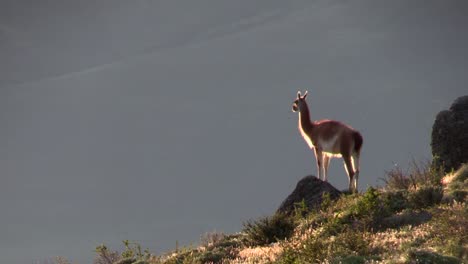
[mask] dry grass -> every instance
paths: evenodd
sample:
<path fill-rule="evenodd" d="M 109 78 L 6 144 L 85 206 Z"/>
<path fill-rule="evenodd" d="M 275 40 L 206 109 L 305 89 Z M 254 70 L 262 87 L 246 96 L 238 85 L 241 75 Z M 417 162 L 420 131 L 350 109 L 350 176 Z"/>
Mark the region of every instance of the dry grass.
<path fill-rule="evenodd" d="M 237 258 L 229 262 L 233 264 L 250 263 L 268 263 L 276 261 L 283 251 L 283 247 L 279 243 L 275 243 L 268 246 L 250 247 L 245 248 L 239 251 Z"/>
<path fill-rule="evenodd" d="M 400 166 L 396 166 L 391 170 L 385 172 L 385 177 L 381 179 L 385 182 L 385 188 L 389 190 L 407 190 L 416 189 L 421 187 L 431 185 L 429 186 L 441 185 L 441 180 L 444 174 L 441 168 L 434 168 L 429 160 L 422 162 L 418 162 L 413 159 L 409 164 L 407 169 L 403 170 Z"/>
<path fill-rule="evenodd" d="M 467 181 L 468 177 L 468 164 L 463 164 L 459 169 L 451 173 L 449 173 L 445 176 L 442 179 L 442 183 L 444 186 L 451 187 L 449 186 L 455 183 L 464 183 Z"/>

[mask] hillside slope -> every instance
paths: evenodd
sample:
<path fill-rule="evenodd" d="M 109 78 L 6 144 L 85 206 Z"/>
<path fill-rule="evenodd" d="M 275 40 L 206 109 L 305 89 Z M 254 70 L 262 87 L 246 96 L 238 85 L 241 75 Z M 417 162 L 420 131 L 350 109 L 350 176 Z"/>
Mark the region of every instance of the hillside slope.
<path fill-rule="evenodd" d="M 468 181 L 468 163 L 453 173 L 444 176 L 441 172 L 415 164 L 412 170 L 405 175 L 400 169 L 395 169 L 387 174 L 385 187 L 368 189 L 365 193 L 344 195 L 336 201 L 324 198 L 321 208 L 304 214 L 303 207 L 298 203 L 298 212 L 295 216 L 275 215 L 244 223 L 244 231 L 235 234 L 209 233 L 202 236 L 201 245 L 178 248 L 169 253 L 158 256 L 142 252 L 138 244 L 127 245 L 127 250 L 121 256 L 114 252 L 114 260 L 106 263 L 105 256 L 111 255 L 112 251 L 100 246 L 95 262 L 100 264 L 123 263 L 153 264 L 192 263 L 463 263 L 468 262 L 468 209 L 467 205 Z"/>

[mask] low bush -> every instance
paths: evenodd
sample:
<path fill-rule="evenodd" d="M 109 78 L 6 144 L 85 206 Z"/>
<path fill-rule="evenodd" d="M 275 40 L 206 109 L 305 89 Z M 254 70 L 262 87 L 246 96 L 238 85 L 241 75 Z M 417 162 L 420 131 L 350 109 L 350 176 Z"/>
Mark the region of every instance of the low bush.
<path fill-rule="evenodd" d="M 383 180 L 388 190 L 403 190 L 416 189 L 423 186 L 441 186 L 441 180 L 444 175 L 443 170 L 439 168 L 435 168 L 429 161 L 423 162 L 417 162 L 414 160 L 409 164 L 409 168 L 405 172 L 400 166 L 396 166 L 391 170 L 386 172 L 385 177 L 381 180 Z"/>
<path fill-rule="evenodd" d="M 224 233 L 220 232 L 212 231 L 214 232 L 208 232 L 202 235 L 200 239 L 201 245 L 205 247 L 211 246 L 216 244 L 225 239 L 226 235 Z"/>
<path fill-rule="evenodd" d="M 349 207 L 344 209 L 344 215 L 341 221 L 343 223 L 352 224 L 356 225 L 357 223 L 365 228 L 377 227 L 381 219 L 390 215 L 392 211 L 386 207 L 386 205 L 383 200 L 380 193 L 377 189 L 370 187 L 357 201 L 357 202 Z"/>
<path fill-rule="evenodd" d="M 117 251 L 113 251 L 109 249 L 103 244 L 100 245 L 95 248 L 96 255 L 93 264 L 112 264 L 118 261 L 122 258 L 120 255 Z"/>
<path fill-rule="evenodd" d="M 385 177 L 381 180 L 383 180 L 387 188 L 391 190 L 407 190 L 411 187 L 412 182 L 409 176 L 403 171 L 401 167 L 395 166 L 392 170 L 388 171 L 385 172 Z"/>
<path fill-rule="evenodd" d="M 440 203 L 442 199 L 443 195 L 443 191 L 442 187 L 438 187 L 428 186 L 427 187 L 423 187 L 413 192 L 410 192 L 408 198 L 410 206 L 415 209 L 426 208 Z"/>
<path fill-rule="evenodd" d="M 297 224 L 294 220 L 294 218 L 281 213 L 278 213 L 269 217 L 263 217 L 255 221 L 248 221 L 243 224 L 243 231 L 246 235 L 246 244 L 249 246 L 257 246 L 266 245 L 291 237 Z"/>
<path fill-rule="evenodd" d="M 381 198 L 383 202 L 388 214 L 401 212 L 401 211 L 409 207 L 408 200 L 408 191 L 400 190 L 397 191 L 391 192 L 386 192 L 382 193 Z"/>

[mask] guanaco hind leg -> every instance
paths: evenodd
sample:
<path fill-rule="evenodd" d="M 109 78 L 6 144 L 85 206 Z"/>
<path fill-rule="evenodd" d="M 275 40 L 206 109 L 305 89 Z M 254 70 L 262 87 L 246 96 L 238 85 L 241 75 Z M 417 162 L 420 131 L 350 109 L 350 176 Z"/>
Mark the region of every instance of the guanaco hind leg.
<path fill-rule="evenodd" d="M 328 182 L 328 170 L 331 158 L 331 157 L 325 154 L 324 156 L 323 154 L 323 159 L 324 175 L 324 181 Z"/>
<path fill-rule="evenodd" d="M 358 153 L 353 153 L 352 159 L 353 161 L 353 169 L 355 174 L 354 175 L 354 188 L 357 193 L 358 189 L 358 181 L 360 169 L 360 154 Z"/>
<path fill-rule="evenodd" d="M 344 164 L 345 169 L 348 175 L 349 181 L 349 191 L 354 192 L 358 191 L 354 188 L 355 186 L 355 182 L 354 184 L 355 177 L 354 179 L 355 173 L 353 167 L 352 157 L 350 156 L 343 156 Z"/>

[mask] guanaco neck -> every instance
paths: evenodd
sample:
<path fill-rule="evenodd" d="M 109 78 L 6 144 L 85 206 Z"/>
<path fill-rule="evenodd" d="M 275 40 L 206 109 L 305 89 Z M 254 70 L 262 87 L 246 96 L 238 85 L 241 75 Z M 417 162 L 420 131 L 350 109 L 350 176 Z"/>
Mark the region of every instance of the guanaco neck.
<path fill-rule="evenodd" d="M 311 121 L 309 109 L 307 103 L 304 102 L 304 104 L 301 104 L 299 108 L 299 123 L 298 125 L 300 130 L 308 134 L 312 131 L 313 127 L 313 123 Z"/>
<path fill-rule="evenodd" d="M 309 110 L 307 105 L 304 101 L 304 104 L 301 104 L 299 108 L 299 122 L 298 127 L 301 134 L 304 139 L 307 143 L 310 148 L 314 148 L 314 144 L 315 140 L 312 138 L 314 125 L 311 121 L 310 116 Z"/>

